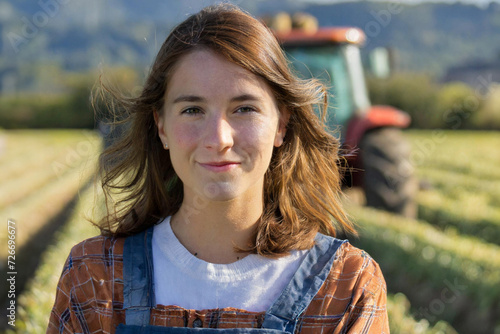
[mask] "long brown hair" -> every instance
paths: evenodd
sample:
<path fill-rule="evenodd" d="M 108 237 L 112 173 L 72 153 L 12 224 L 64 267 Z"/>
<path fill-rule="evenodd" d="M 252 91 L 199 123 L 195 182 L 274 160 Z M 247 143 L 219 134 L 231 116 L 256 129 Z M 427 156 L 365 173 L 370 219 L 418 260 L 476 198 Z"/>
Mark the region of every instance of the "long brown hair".
<path fill-rule="evenodd" d="M 259 222 L 251 252 L 269 256 L 279 256 L 293 249 L 305 249 L 313 246 L 315 233 L 319 232 L 334 236 L 338 228 L 351 233 L 355 232 L 340 204 L 339 141 L 328 132 L 322 120 L 315 114 L 315 107 L 322 113 L 327 110 L 326 90 L 319 81 L 298 79 L 291 71 L 285 56 L 272 32 L 260 22 L 235 6 L 227 5 L 218 5 L 206 8 L 182 22 L 171 32 L 159 51 L 140 96 L 127 99 L 114 95 L 120 109 L 125 111 L 124 123 L 129 125 L 120 139 L 101 154 L 99 171 L 107 205 L 107 214 L 98 224 L 104 234 L 120 236 L 133 234 L 152 226 L 162 218 L 177 213 L 183 200 L 183 186 L 173 169 L 169 154 L 163 148 L 157 132 L 153 115 L 156 110 L 161 110 L 164 103 L 164 96 L 169 80 L 176 65 L 182 57 L 196 49 L 207 48 L 228 60 L 265 79 L 272 90 L 281 110 L 286 109 L 291 113 L 283 145 L 275 149 L 264 182 L 264 212 Z M 120 199 L 113 203 L 113 195 L 119 193 Z"/>

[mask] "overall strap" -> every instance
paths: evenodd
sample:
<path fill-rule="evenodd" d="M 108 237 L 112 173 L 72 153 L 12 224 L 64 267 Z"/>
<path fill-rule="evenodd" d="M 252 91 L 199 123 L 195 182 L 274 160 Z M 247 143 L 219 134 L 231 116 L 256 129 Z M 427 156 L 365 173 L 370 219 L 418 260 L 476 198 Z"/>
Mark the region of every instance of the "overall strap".
<path fill-rule="evenodd" d="M 314 297 L 318 292 L 330 272 L 335 256 L 337 249 L 347 240 L 341 240 L 326 236 L 318 233 L 315 240 L 315 246 L 308 253 L 289 283 L 278 298 L 269 309 L 266 313 L 264 321 L 262 325 L 263 328 L 281 330 L 290 333 L 294 333 L 298 318 L 307 308 Z"/>
<path fill-rule="evenodd" d="M 136 325 L 140 326 L 149 325 L 150 319 L 150 309 L 155 306 L 154 289 L 152 249 L 152 238 L 154 226 L 148 229 L 132 236 L 126 238 L 124 245 L 123 259 L 124 305 L 126 321 L 126 325 Z"/>

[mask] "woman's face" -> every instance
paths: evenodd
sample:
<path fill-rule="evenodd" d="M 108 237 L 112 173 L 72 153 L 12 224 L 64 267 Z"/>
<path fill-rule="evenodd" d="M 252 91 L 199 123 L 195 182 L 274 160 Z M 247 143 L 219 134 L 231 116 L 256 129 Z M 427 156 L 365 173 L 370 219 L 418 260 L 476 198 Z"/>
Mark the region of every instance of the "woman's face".
<path fill-rule="evenodd" d="M 264 80 L 239 66 L 226 60 L 212 51 L 204 50 L 196 50 L 181 58 L 168 83 L 163 110 L 155 117 L 162 142 L 168 145 L 173 166 L 184 186 L 184 196 L 193 200 L 199 198 L 214 201 L 226 201 L 238 199 L 262 198 L 264 175 L 269 165 L 274 147 L 282 144 L 288 115 L 281 114 L 271 90 Z"/>

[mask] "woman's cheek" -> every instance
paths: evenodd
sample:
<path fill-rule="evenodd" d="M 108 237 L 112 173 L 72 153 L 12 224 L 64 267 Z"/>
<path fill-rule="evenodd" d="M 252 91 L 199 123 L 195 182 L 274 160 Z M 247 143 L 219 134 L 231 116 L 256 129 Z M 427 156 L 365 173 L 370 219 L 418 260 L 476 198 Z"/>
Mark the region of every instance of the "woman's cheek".
<path fill-rule="evenodd" d="M 193 125 L 184 124 L 180 124 L 174 126 L 172 130 L 173 138 L 174 142 L 181 148 L 188 148 L 191 146 L 196 146 L 200 132 L 198 128 Z"/>
<path fill-rule="evenodd" d="M 276 127 L 274 122 L 263 122 L 256 126 L 252 129 L 253 133 L 247 137 L 253 138 L 254 142 L 259 144 L 264 147 L 269 146 L 269 145 L 274 146 L 274 140 L 276 133 Z"/>

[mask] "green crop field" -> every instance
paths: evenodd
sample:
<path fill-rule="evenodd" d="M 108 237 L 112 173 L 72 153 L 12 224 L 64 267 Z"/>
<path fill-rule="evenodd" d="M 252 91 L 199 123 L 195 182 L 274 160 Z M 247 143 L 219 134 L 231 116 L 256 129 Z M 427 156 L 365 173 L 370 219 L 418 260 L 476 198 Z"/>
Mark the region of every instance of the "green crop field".
<path fill-rule="evenodd" d="M 413 146 L 413 153 L 405 168 L 414 168 L 423 186 L 418 195 L 419 219 L 411 220 L 354 204 L 346 204 L 350 214 L 359 227 L 361 236 L 351 242 L 368 251 L 380 265 L 387 281 L 389 293 L 388 305 L 391 333 L 500 333 L 500 249 L 499 240 L 500 166 L 500 133 L 410 131 L 405 133 Z M 101 209 L 99 188 L 92 182 L 101 141 L 95 133 L 78 130 L 74 131 L 0 131 L 0 211 L 6 225 L 9 218 L 16 221 L 16 263 L 19 281 L 24 278 L 23 288 L 17 294 L 16 333 L 41 333 L 45 330 L 55 294 L 55 288 L 66 257 L 74 244 L 99 232 L 85 219 L 95 217 Z M 8 249 L 4 247 L 0 251 L 2 258 L 1 269 L 6 272 Z M 1 244 L 6 245 L 8 240 L 7 227 L 0 231 Z M 31 254 L 36 254 L 37 261 L 27 266 Z M 14 333 L 12 327 L 6 332 Z M 8 294 L 2 291 L 2 298 Z"/>
<path fill-rule="evenodd" d="M 93 132 L 80 130 L 74 131 L 57 130 L 51 131 L 24 131 L 0 131 L 0 215 L 6 224 L 0 231 L 0 259 L 0 268 L 3 273 L 17 272 L 15 283 L 15 293 L 19 314 L 22 309 L 21 302 L 28 292 L 23 288 L 31 281 L 36 280 L 35 270 L 41 261 L 41 255 L 52 242 L 54 232 L 66 224 L 67 219 L 71 214 L 75 203 L 79 202 L 79 192 L 93 181 L 97 157 L 101 146 L 99 137 Z M 0 290 L 1 316 L 6 320 L 6 305 L 11 287 L 3 283 Z M 29 315 L 23 319 L 18 316 L 15 328 L 19 328 L 32 316 Z M 15 240 L 8 232 L 8 225 L 15 227 Z M 55 276 L 62 268 L 54 266 L 51 270 Z M 50 294 L 49 298 L 53 298 L 53 289 L 44 292 Z M 7 321 L 2 321 L 0 326 L 7 327 Z M 37 330 L 31 333 L 42 332 Z M 61 254 L 61 258 L 66 256 Z"/>
<path fill-rule="evenodd" d="M 390 292 L 402 291 L 412 303 L 412 313 L 417 319 L 424 318 L 433 323 L 438 320 L 447 321 L 461 333 L 500 333 L 500 213 L 498 204 L 500 200 L 500 132 L 432 131 L 407 131 L 406 136 L 412 144 L 412 154 L 406 168 L 413 168 L 422 186 L 417 197 L 418 209 L 418 220 L 405 219 L 376 210 L 350 205 L 349 210 L 361 228 L 360 238 L 352 242 L 365 249 L 381 264 Z"/>

